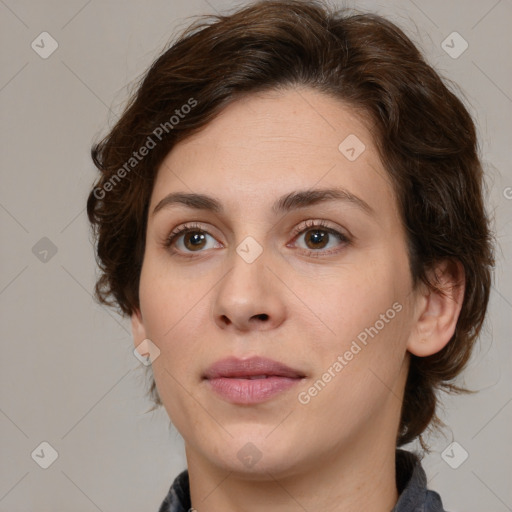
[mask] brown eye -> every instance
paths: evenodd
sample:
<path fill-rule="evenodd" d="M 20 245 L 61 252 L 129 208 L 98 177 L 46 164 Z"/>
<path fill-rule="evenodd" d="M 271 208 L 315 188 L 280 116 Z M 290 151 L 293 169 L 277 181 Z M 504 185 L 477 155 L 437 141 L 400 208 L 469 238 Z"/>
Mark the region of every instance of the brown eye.
<path fill-rule="evenodd" d="M 307 230 L 305 239 L 306 241 L 306 245 L 311 249 L 320 249 L 324 248 L 329 241 L 330 234 L 327 231 L 315 229 L 316 230 Z"/>
<path fill-rule="evenodd" d="M 194 251 L 201 249 L 205 246 L 206 236 L 203 232 L 194 231 L 190 231 L 184 234 L 183 239 L 183 243 L 187 250 Z"/>
<path fill-rule="evenodd" d="M 171 233 L 165 242 L 165 246 L 174 253 L 180 253 L 187 254 L 204 252 L 203 249 L 219 248 L 223 246 L 215 238 L 206 231 L 197 226 L 191 225 L 183 225 Z"/>
<path fill-rule="evenodd" d="M 302 226 L 303 230 L 299 231 L 294 240 L 294 245 L 296 245 L 310 255 L 327 255 L 339 251 L 340 246 L 346 246 L 350 244 L 349 238 L 336 230 L 326 226 L 320 221 L 312 221 Z"/>

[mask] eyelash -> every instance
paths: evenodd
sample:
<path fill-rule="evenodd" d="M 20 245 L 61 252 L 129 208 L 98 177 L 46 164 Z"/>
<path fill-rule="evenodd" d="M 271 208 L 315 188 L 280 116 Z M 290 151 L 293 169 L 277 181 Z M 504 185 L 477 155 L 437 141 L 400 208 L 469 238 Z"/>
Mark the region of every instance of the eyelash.
<path fill-rule="evenodd" d="M 322 220 L 309 220 L 294 229 L 292 235 L 294 243 L 299 235 L 306 233 L 315 228 L 337 237 L 344 247 L 350 245 L 351 241 L 349 237 L 330 227 Z M 170 250 L 174 254 L 187 258 L 191 258 L 195 257 L 194 251 L 189 251 L 184 254 L 180 251 L 172 247 L 175 242 L 180 236 L 189 232 L 197 231 L 213 236 L 196 223 L 186 223 L 172 231 L 165 241 L 164 246 Z M 316 257 L 327 256 L 340 251 L 340 248 L 333 250 L 313 250 L 301 249 L 309 256 Z M 205 251 L 196 251 L 199 253 Z"/>

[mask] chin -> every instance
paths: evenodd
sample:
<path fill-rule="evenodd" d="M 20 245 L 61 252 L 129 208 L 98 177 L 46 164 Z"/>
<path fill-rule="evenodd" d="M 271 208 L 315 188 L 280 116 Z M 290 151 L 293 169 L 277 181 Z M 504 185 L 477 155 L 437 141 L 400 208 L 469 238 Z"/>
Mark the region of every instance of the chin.
<path fill-rule="evenodd" d="M 232 472 L 241 478 L 256 481 L 264 481 L 269 479 L 269 474 L 276 478 L 291 476 L 298 472 L 303 465 L 303 463 L 298 456 L 296 443 L 286 443 L 279 437 L 272 438 L 272 435 L 268 436 L 268 430 L 265 434 L 257 435 L 251 435 L 246 432 L 236 434 L 230 430 L 234 437 L 223 441 L 227 444 L 205 447 L 203 453 L 209 453 L 210 462 L 225 471 Z"/>

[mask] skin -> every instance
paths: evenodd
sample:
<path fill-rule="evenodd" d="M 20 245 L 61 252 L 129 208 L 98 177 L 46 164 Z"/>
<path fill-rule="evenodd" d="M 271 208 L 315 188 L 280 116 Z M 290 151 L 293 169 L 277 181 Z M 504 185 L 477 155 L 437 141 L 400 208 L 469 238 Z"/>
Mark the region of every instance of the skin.
<path fill-rule="evenodd" d="M 161 352 L 152 365 L 159 394 L 171 420 L 184 439 L 190 479 L 192 504 L 198 511 L 273 511 L 323 510 L 328 511 L 391 511 L 398 497 L 395 481 L 395 443 L 410 353 L 425 357 L 442 349 L 454 333 L 464 290 L 448 287 L 461 277 L 462 266 L 441 261 L 436 271 L 448 294 L 431 293 L 422 285 L 412 289 L 405 235 L 393 190 L 366 123 L 349 105 L 306 87 L 249 95 L 230 104 L 203 130 L 176 145 L 159 168 L 150 203 L 145 253 L 140 282 L 140 308 L 132 316 L 134 344 L 149 338 Z M 231 404 L 212 392 L 202 374 L 213 362 L 231 355 L 241 358 L 259 355 L 279 361 L 307 375 L 300 384 L 258 405 Z M 330 200 L 276 215 L 271 206 L 278 198 L 294 191 L 343 186 L 374 209 L 371 215 L 347 201 Z M 396 302 L 403 307 L 306 405 L 299 402 L 298 394 L 311 388 L 367 327 L 373 326 Z M 170 192 L 199 193 L 216 197 L 225 210 L 223 214 L 176 204 L 152 213 L 156 205 Z M 187 222 L 196 222 L 206 237 L 199 249 L 189 242 L 192 234 L 179 237 L 170 248 L 164 242 L 173 230 Z M 337 147 L 349 135 L 354 133 L 366 148 L 355 161 L 350 161 Z M 258 242 L 263 253 L 250 264 L 235 250 L 248 235 Z M 258 450 L 262 458 L 250 467 L 241 463 L 236 454 L 250 441 Z M 348 243 L 331 234 L 318 241 L 311 226 L 320 220 L 349 239 Z"/>

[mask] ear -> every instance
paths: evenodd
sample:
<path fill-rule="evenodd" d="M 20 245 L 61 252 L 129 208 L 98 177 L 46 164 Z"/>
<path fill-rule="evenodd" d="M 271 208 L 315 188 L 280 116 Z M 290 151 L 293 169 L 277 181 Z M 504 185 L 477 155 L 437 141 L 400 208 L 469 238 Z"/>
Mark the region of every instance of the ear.
<path fill-rule="evenodd" d="M 141 312 L 137 309 L 135 309 L 131 316 L 131 323 L 133 339 L 136 348 L 141 342 L 147 338 Z"/>
<path fill-rule="evenodd" d="M 438 352 L 445 347 L 452 337 L 454 333 L 463 302 L 465 289 L 465 275 L 462 263 L 457 260 L 442 260 L 429 274 L 430 281 L 436 284 L 443 292 L 432 291 L 423 283 L 418 290 L 416 300 L 416 323 L 411 332 L 407 345 L 408 351 L 416 356 L 423 357 L 429 356 Z"/>

